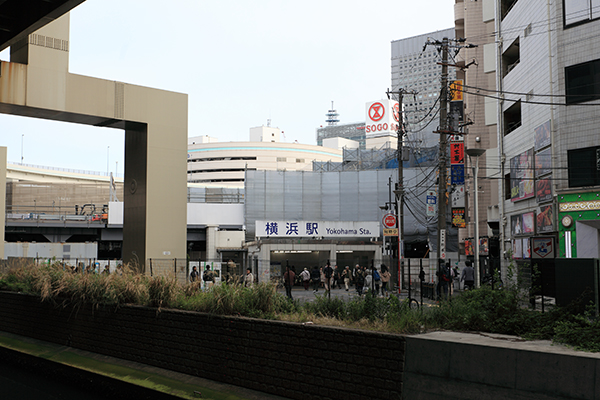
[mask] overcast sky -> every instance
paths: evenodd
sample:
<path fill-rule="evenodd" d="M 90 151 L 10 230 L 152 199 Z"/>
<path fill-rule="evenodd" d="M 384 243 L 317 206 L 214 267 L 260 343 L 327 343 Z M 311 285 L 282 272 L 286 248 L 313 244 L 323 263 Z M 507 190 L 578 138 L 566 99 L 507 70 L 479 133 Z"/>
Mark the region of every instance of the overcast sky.
<path fill-rule="evenodd" d="M 311 0 L 296 1 L 254 0 L 207 1 L 203 0 L 87 0 L 71 12 L 70 72 L 188 94 L 189 108 L 188 136 L 209 135 L 223 141 L 247 141 L 250 127 L 266 125 L 267 121 L 284 131 L 283 141 L 316 144 L 316 128 L 325 124 L 325 114 L 333 102 L 342 123 L 365 121 L 365 103 L 384 98 L 391 81 L 391 41 L 452 27 L 454 0 L 395 1 Z M 93 171 L 107 171 L 123 173 L 123 132 L 118 130 L 0 115 L 0 146 L 8 147 L 8 162 L 30 164 Z M 0 59 L 8 61 L 7 51 L 0 53 Z"/>

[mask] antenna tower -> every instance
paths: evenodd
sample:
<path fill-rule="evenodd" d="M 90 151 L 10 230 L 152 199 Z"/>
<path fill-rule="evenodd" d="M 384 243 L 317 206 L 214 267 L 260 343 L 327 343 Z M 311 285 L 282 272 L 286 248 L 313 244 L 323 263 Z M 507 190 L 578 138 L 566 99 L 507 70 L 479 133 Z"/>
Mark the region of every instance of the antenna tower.
<path fill-rule="evenodd" d="M 326 120 L 329 126 L 335 126 L 339 122 L 337 110 L 335 110 L 333 104 L 335 102 L 331 101 L 332 105 L 331 108 L 326 115 L 327 119 Z"/>

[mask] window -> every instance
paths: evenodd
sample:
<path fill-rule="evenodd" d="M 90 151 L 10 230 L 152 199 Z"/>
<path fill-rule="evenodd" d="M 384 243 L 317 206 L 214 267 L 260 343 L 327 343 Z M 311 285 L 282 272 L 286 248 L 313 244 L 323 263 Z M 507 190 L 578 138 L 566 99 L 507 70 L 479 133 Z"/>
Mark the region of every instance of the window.
<path fill-rule="evenodd" d="M 285 162 L 287 161 L 286 157 L 277 157 L 277 162 Z"/>
<path fill-rule="evenodd" d="M 304 163 L 305 161 L 306 160 L 302 159 L 297 158 L 296 161 L 296 163 Z"/>
<path fill-rule="evenodd" d="M 518 36 L 515 40 L 503 54 L 502 57 L 502 69 L 503 77 L 505 76 L 520 63 L 520 49 L 519 40 Z"/>
<path fill-rule="evenodd" d="M 568 150 L 568 171 L 569 187 L 595 186 L 600 184 L 600 146 L 571 150 Z"/>
<path fill-rule="evenodd" d="M 600 17 L 600 0 L 564 0 L 564 22 L 565 26 L 584 23 Z"/>
<path fill-rule="evenodd" d="M 600 98 L 600 60 L 596 60 L 581 64 L 570 66 L 565 68 L 566 104 L 573 104 L 598 99 Z"/>
<path fill-rule="evenodd" d="M 521 101 L 519 100 L 507 109 L 504 113 L 504 135 L 507 135 L 516 129 L 521 126 Z"/>

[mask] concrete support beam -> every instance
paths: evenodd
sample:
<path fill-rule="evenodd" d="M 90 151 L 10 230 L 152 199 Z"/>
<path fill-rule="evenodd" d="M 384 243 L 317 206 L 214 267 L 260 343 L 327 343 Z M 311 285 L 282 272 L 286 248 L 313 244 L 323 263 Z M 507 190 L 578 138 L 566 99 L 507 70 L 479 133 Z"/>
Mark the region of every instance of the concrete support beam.
<path fill-rule="evenodd" d="M 66 15 L 30 35 L 28 39 L 11 49 L 11 62 L 1 64 L 0 87 L 0 112 L 17 115 L 121 129 L 125 130 L 125 179 L 123 260 L 137 265 L 143 272 L 148 259 L 186 259 L 186 205 L 187 95 L 68 73 L 69 39 L 69 14 Z"/>

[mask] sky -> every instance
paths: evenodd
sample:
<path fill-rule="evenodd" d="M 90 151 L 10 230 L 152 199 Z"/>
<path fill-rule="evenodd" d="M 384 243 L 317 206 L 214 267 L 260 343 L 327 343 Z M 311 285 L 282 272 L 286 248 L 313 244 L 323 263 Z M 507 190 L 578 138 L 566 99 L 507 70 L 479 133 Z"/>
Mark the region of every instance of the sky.
<path fill-rule="evenodd" d="M 417 2 L 382 0 L 361 1 L 347 0 L 232 0 L 228 1 L 174 0 L 168 2 L 152 0 L 88 0 L 71 11 L 69 72 L 73 73 L 188 94 L 188 137 L 207 135 L 222 141 L 248 141 L 250 128 L 270 124 L 283 130 L 282 141 L 316 144 L 316 128 L 325 125 L 326 113 L 334 102 L 341 124 L 365 121 L 365 103 L 383 98 L 391 83 L 391 41 L 454 27 L 454 0 L 428 0 Z M 27 118 L 0 114 L 0 146 L 8 147 L 8 163 L 20 163 L 76 170 L 123 173 L 124 133 L 119 130 Z M 9 53 L 0 53 L 0 60 L 9 61 Z"/>

